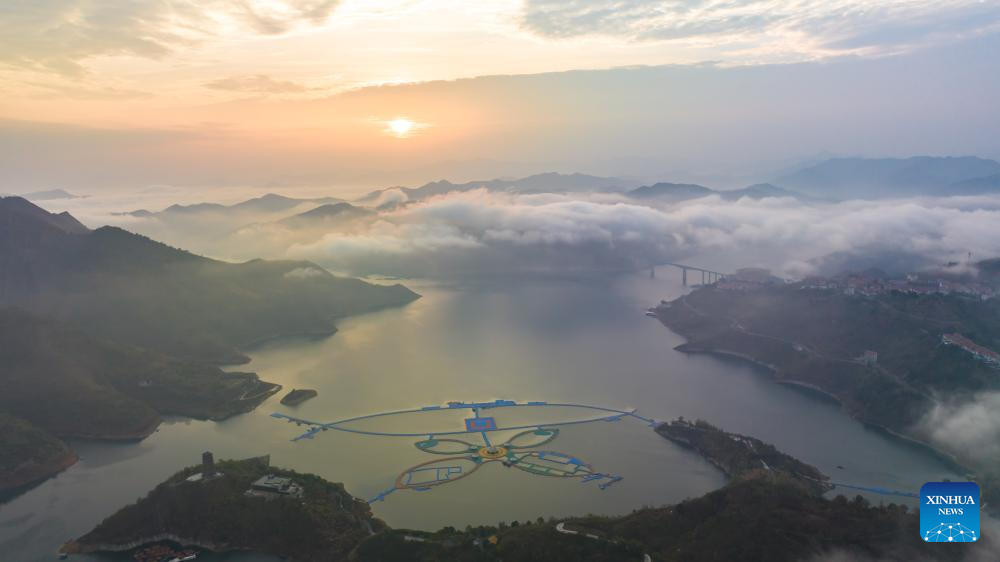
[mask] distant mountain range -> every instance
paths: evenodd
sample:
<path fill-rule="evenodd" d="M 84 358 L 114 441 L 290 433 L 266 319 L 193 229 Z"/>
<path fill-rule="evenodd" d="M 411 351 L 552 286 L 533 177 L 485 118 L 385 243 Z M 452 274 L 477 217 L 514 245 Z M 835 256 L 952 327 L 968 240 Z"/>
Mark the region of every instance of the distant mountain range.
<path fill-rule="evenodd" d="M 354 279 L 336 277 L 311 262 L 254 260 L 237 265 L 204 258 L 111 226 L 90 231 L 68 214 L 51 214 L 21 198 L 0 198 L 0 305 L 13 305 L 63 320 L 97 336 L 178 356 L 217 362 L 242 361 L 239 349 L 267 338 L 285 334 L 334 332 L 333 318 L 412 301 L 418 295 L 402 286 L 376 286 Z"/>
<path fill-rule="evenodd" d="M 620 191 L 633 187 L 635 183 L 617 178 L 600 177 L 577 173 L 565 174 L 549 172 L 516 179 L 497 179 L 481 181 L 472 181 L 458 184 L 445 180 L 428 183 L 418 188 L 398 187 L 382 189 L 371 192 L 356 200 L 357 204 L 375 204 L 388 191 L 399 191 L 406 195 L 408 201 L 417 201 L 445 193 L 470 191 L 476 189 L 484 189 L 491 191 L 521 193 L 541 193 L 545 192 L 580 193 L 612 191 Z"/>
<path fill-rule="evenodd" d="M 374 211 L 344 202 L 322 205 L 314 209 L 277 221 L 277 224 L 293 228 L 308 228 L 320 226 L 336 226 L 352 220 L 375 215 Z"/>
<path fill-rule="evenodd" d="M 26 199 L 34 201 L 41 201 L 65 199 L 76 199 L 85 198 L 86 196 L 75 195 L 62 189 L 56 189 L 52 190 L 37 191 L 19 195 Z"/>
<path fill-rule="evenodd" d="M 976 157 L 936 157 L 920 156 L 902 159 L 835 158 L 777 178 L 772 183 L 811 195 L 838 199 L 900 197 L 922 195 L 937 196 L 970 195 L 1000 192 L 1000 162 Z"/>
<path fill-rule="evenodd" d="M 214 203 L 200 203 L 188 205 L 175 204 L 157 212 L 150 211 L 143 209 L 127 212 L 120 214 L 138 217 L 145 217 L 179 215 L 192 215 L 209 212 L 224 212 L 254 214 L 279 213 L 303 204 L 315 204 L 319 205 L 334 204 L 344 200 L 332 197 L 310 198 L 293 198 L 271 193 L 231 205 L 226 205 Z"/>
<path fill-rule="evenodd" d="M 770 184 L 755 184 L 744 188 L 732 190 L 717 190 L 695 184 L 683 184 L 662 182 L 655 184 L 641 187 L 627 192 L 628 196 L 635 199 L 675 203 L 715 195 L 727 201 L 735 201 L 742 198 L 759 199 L 774 197 L 788 197 L 800 200 L 810 200 L 814 198 Z"/>

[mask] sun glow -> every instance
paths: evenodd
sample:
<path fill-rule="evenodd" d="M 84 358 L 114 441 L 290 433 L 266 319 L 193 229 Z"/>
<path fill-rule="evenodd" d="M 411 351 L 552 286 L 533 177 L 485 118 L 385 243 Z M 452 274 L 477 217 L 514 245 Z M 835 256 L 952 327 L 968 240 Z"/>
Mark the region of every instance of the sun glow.
<path fill-rule="evenodd" d="M 409 119 L 399 118 L 390 121 L 387 123 L 389 132 L 394 135 L 400 138 L 408 136 L 414 128 L 415 123 Z"/>

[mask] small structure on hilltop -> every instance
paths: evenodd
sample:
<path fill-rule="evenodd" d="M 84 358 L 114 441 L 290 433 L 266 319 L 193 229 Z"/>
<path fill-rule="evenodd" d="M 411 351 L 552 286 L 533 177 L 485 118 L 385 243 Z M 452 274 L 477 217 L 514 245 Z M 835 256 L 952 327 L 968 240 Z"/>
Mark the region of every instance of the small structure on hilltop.
<path fill-rule="evenodd" d="M 252 483 L 250 489 L 246 491 L 246 495 L 264 497 L 268 499 L 284 496 L 297 498 L 301 498 L 304 493 L 304 489 L 290 478 L 268 474 L 258 479 Z"/>
<path fill-rule="evenodd" d="M 188 482 L 203 482 L 221 477 L 223 474 L 217 470 L 214 460 L 214 454 L 210 451 L 204 451 L 202 457 L 201 470 L 185 479 Z"/>
<path fill-rule="evenodd" d="M 873 350 L 865 350 L 861 356 L 857 358 L 859 362 L 867 366 L 875 366 L 878 361 L 878 352 Z"/>

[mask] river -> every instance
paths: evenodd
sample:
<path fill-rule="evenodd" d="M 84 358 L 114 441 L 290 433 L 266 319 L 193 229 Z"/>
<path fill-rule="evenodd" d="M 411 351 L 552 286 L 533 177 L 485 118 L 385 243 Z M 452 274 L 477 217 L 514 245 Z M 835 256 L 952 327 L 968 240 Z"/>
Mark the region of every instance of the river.
<path fill-rule="evenodd" d="M 4 560 L 51 560 L 62 541 L 81 535 L 124 504 L 133 502 L 179 468 L 200 462 L 201 451 L 212 450 L 217 458 L 241 458 L 270 453 L 274 465 L 315 473 L 343 484 L 356 496 L 368 498 L 387 488 L 401 470 L 431 458 L 412 447 L 413 439 L 379 438 L 328 432 L 311 441 L 289 442 L 301 429 L 268 417 L 274 410 L 322 420 L 425 405 L 499 398 L 589 403 L 619 408 L 634 407 L 653 419 L 703 418 L 723 428 L 760 437 L 843 482 L 916 490 L 926 481 L 961 478 L 931 454 L 863 427 L 828 401 L 771 382 L 766 374 L 744 363 L 703 356 L 689 356 L 672 350 L 684 340 L 642 312 L 648 307 L 683 293 L 678 275 L 661 268 L 659 279 L 640 274 L 583 280 L 555 279 L 446 285 L 417 282 L 407 283 L 424 297 L 405 307 L 344 319 L 337 334 L 326 339 L 276 341 L 251 352 L 252 362 L 240 368 L 257 371 L 263 379 L 292 388 L 316 388 L 319 396 L 295 408 L 283 407 L 275 396 L 252 413 L 216 423 L 172 418 L 142 443 L 72 442 L 83 459 L 75 466 L 0 507 L 0 551 Z M 573 454 L 593 464 L 597 470 L 623 475 L 625 479 L 606 491 L 574 481 L 555 481 L 490 464 L 464 480 L 424 493 L 401 491 L 374 505 L 374 513 L 393 526 L 425 529 L 588 513 L 622 514 L 645 505 L 661 505 L 703 494 L 724 484 L 721 475 L 701 458 L 670 443 L 636 420 L 569 427 L 547 448 Z M 269 561 L 265 555 L 203 556 L 208 561 Z"/>

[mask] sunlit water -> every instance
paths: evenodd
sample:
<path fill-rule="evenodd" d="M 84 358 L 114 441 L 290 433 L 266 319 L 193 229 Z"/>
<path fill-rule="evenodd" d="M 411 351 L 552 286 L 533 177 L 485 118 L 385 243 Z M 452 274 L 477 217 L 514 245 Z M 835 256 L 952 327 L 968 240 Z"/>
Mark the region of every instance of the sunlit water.
<path fill-rule="evenodd" d="M 343 320 L 337 335 L 320 341 L 283 341 L 254 351 L 249 369 L 287 388 L 315 388 L 320 395 L 296 408 L 282 407 L 275 396 L 255 412 L 218 423 L 171 419 L 141 444 L 72 443 L 83 459 L 77 465 L 0 508 L 0 558 L 19 561 L 50 560 L 61 542 L 82 534 L 123 505 L 136 500 L 179 468 L 199 462 L 201 451 L 212 450 L 219 459 L 270 454 L 275 465 L 318 474 L 343 483 L 355 495 L 366 499 L 389 487 L 402 469 L 434 458 L 413 448 L 413 439 L 385 438 L 326 432 L 313 441 L 289 442 L 301 429 L 268 416 L 276 410 L 319 421 L 461 400 L 511 399 L 580 402 L 620 408 L 635 407 L 651 418 L 704 418 L 726 429 L 757 436 L 816 466 L 839 481 L 914 490 L 927 481 L 958 477 L 932 456 L 867 429 L 842 413 L 837 406 L 769 381 L 766 375 L 744 364 L 673 351 L 684 340 L 642 313 L 645 308 L 682 293 L 675 275 L 663 270 L 659 280 L 637 275 L 586 281 L 555 280 L 448 287 L 409 283 L 425 296 L 408 306 Z M 642 506 L 671 503 L 709 491 L 723 484 L 721 475 L 699 457 L 664 440 L 635 419 L 567 428 L 546 448 L 572 454 L 592 463 L 596 470 L 620 474 L 626 478 L 605 492 L 590 484 L 534 476 L 493 463 L 464 479 L 429 492 L 398 491 L 373 507 L 376 515 L 395 527 L 434 528 L 589 513 L 622 514 Z M 259 555 L 208 556 L 205 560 L 272 560 Z M 419 417 L 405 420 L 409 430 L 431 431 Z"/>

